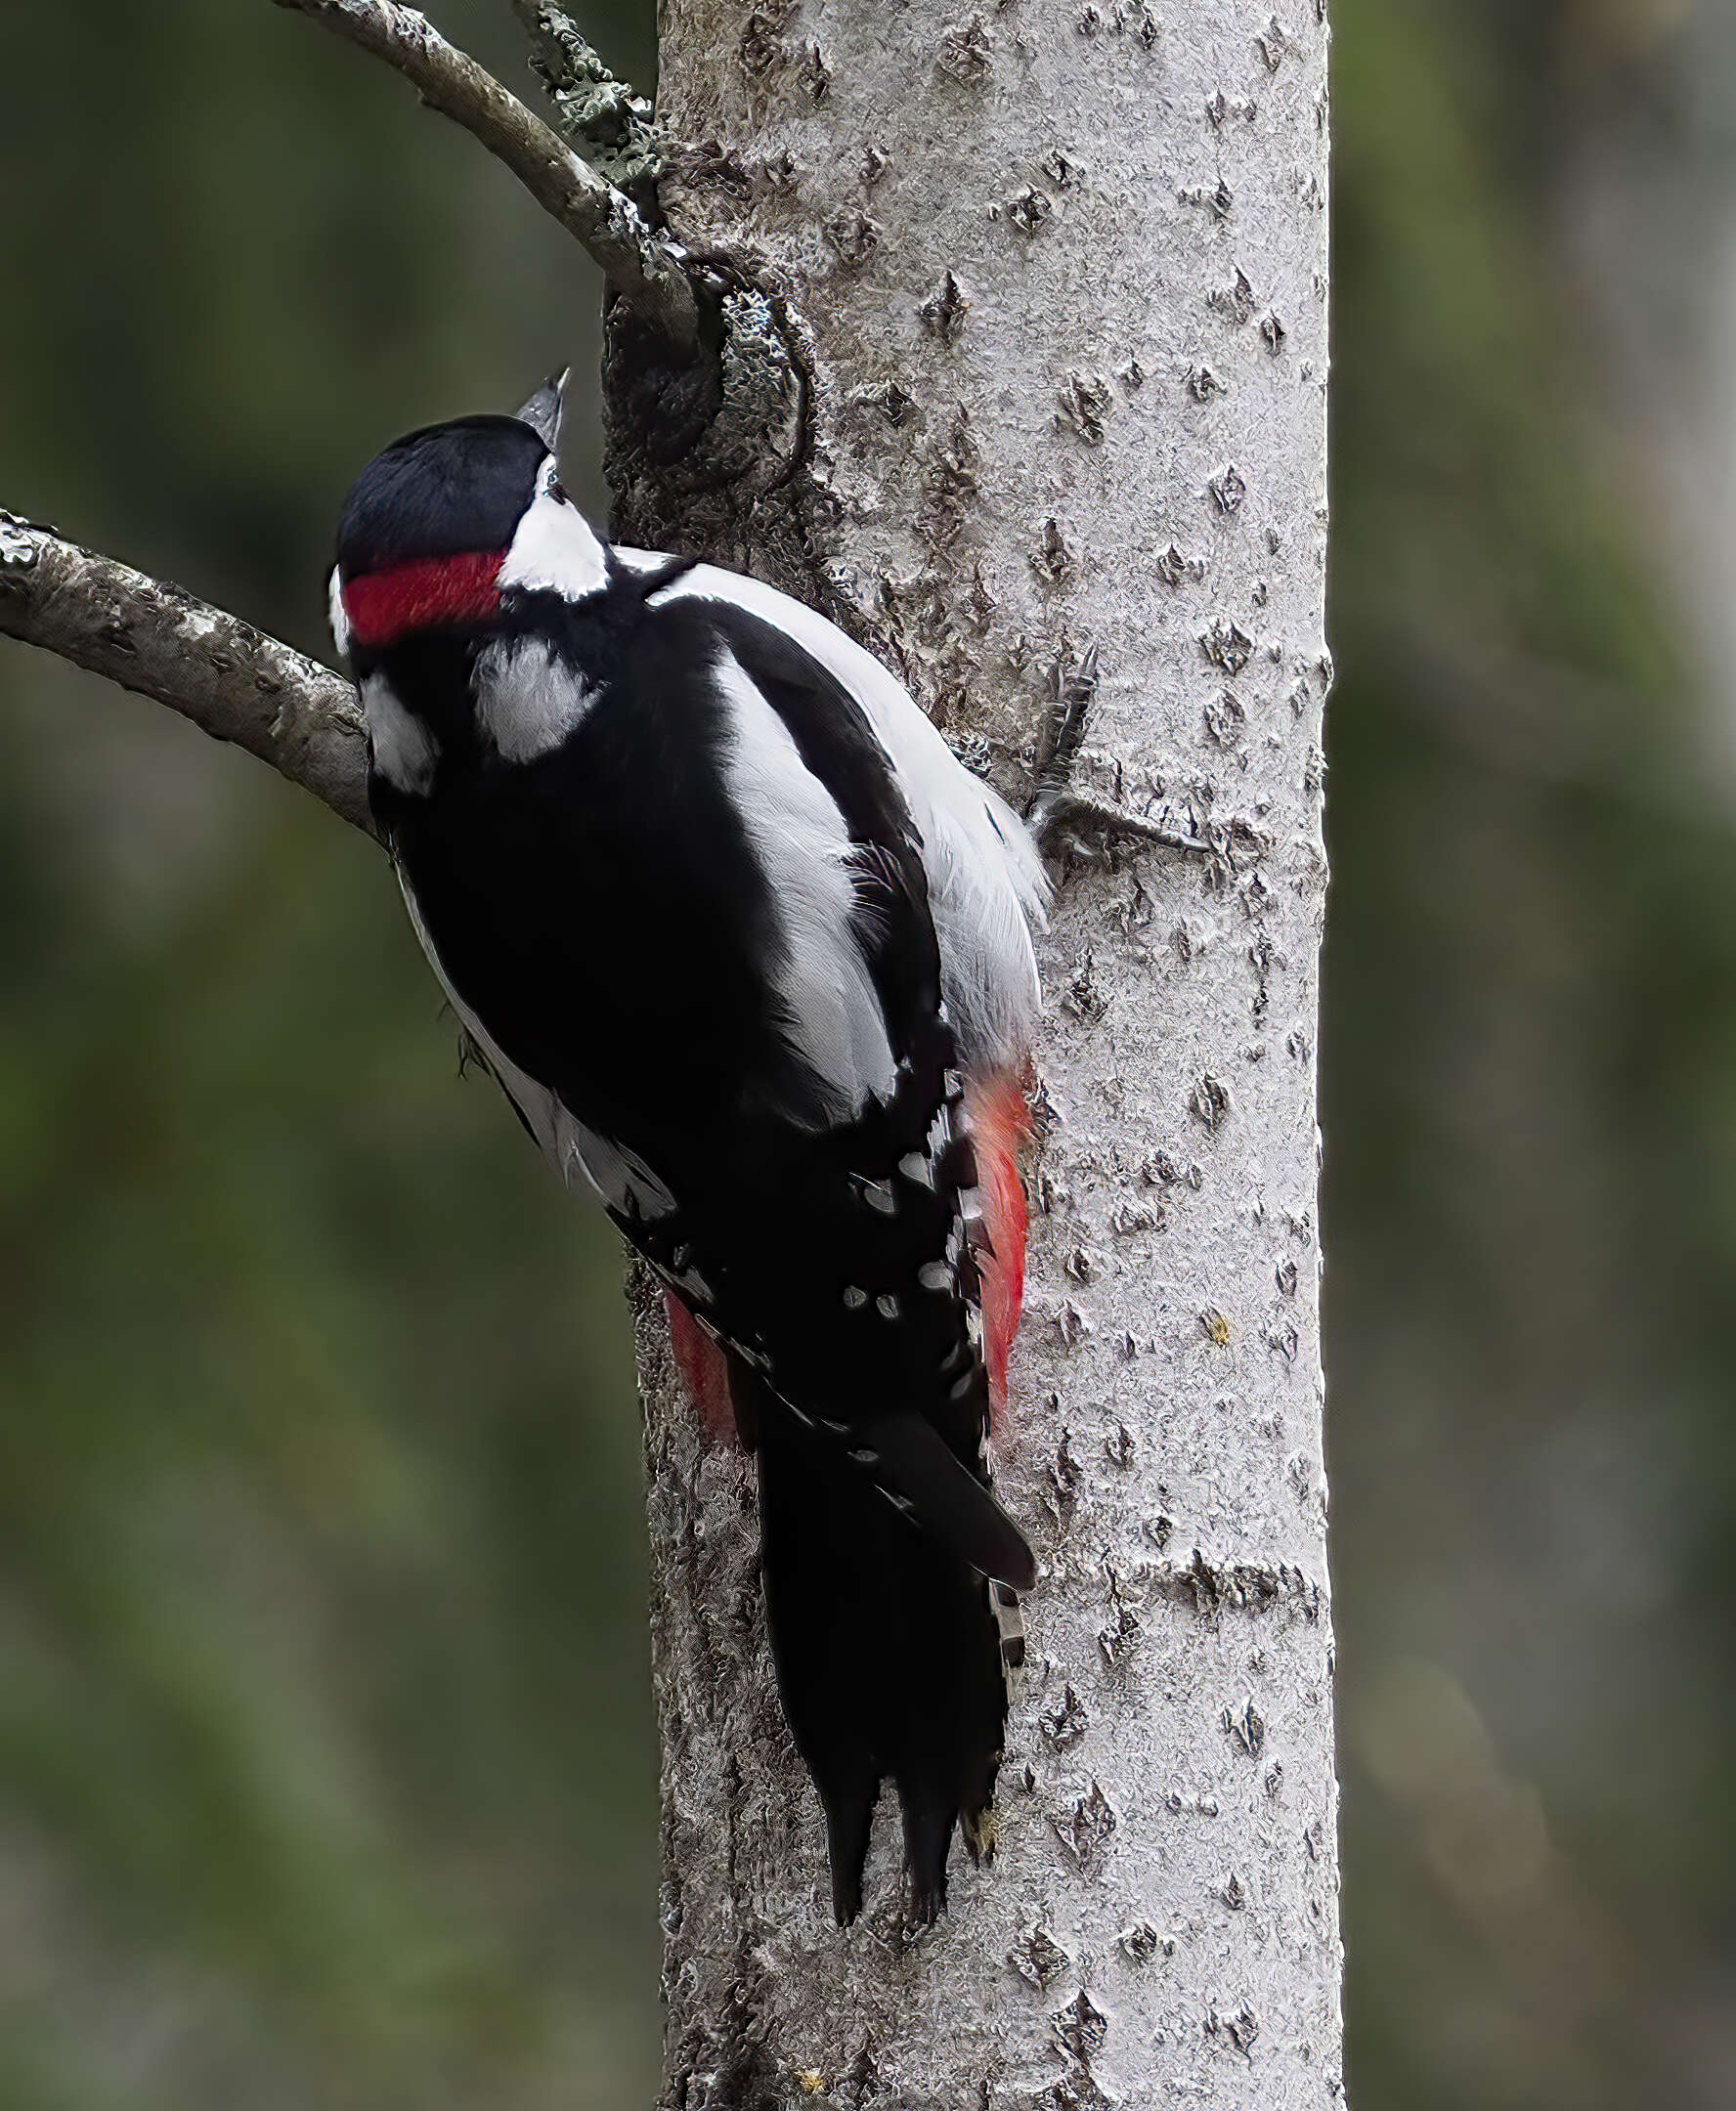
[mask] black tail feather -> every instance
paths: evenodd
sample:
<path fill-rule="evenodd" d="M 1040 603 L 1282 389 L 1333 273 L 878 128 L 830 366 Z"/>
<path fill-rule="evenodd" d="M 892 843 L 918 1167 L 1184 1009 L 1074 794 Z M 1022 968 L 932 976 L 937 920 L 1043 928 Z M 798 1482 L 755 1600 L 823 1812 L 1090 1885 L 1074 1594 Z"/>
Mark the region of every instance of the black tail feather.
<path fill-rule="evenodd" d="M 863 1873 L 870 1840 L 872 1817 L 879 1794 L 880 1782 L 870 1774 L 842 1772 L 832 1777 L 820 1788 L 825 1811 L 835 1917 L 840 1927 L 851 1924 L 861 1913 Z"/>
<path fill-rule="evenodd" d="M 934 1795 L 932 1785 L 918 1782 L 907 1788 L 900 1785 L 905 1854 L 910 1889 L 910 1917 L 917 1926 L 931 1926 L 944 1910 L 946 1902 L 946 1873 L 949 1851 L 958 1811 Z"/>
<path fill-rule="evenodd" d="M 914 1523 L 982 1574 L 1005 1582 L 1017 1590 L 1029 1590 L 1035 1583 L 1035 1563 L 1028 1543 L 981 1480 L 958 1458 L 933 1424 L 915 1412 L 901 1412 L 864 1423 L 851 1443 L 851 1455 L 896 1505 L 907 1505 Z"/>
<path fill-rule="evenodd" d="M 983 1575 L 952 1549 L 915 1528 L 841 1451 L 837 1442 L 801 1424 L 762 1393 L 759 1416 L 762 1561 L 772 1643 L 784 1711 L 826 1811 L 835 1913 L 844 1925 L 859 1913 L 871 1817 L 881 1781 L 894 1781 L 902 1806 L 913 1918 L 927 1923 L 944 1908 L 949 1846 L 959 1820 L 976 1830 L 990 1801 L 1004 1739 L 1006 1707 L 1002 1637 Z"/>

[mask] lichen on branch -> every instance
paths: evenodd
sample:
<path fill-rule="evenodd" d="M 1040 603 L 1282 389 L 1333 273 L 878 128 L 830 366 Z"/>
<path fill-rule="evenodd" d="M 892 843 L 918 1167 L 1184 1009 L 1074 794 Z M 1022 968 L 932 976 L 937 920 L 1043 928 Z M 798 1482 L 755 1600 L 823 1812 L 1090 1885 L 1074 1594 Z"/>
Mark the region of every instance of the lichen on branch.
<path fill-rule="evenodd" d="M 585 247 L 620 294 L 677 349 L 690 354 L 698 349 L 698 309 L 677 244 L 648 224 L 631 198 L 577 154 L 556 133 L 472 59 L 442 36 L 418 11 L 390 0 L 276 0 L 276 4 L 305 14 L 387 64 L 412 83 L 425 103 L 463 127 L 517 176 L 536 200 Z"/>
<path fill-rule="evenodd" d="M 551 0 L 513 0 L 514 10 L 532 42 L 531 68 L 543 86 L 557 113 L 557 128 L 605 178 L 629 194 L 642 211 L 655 206 L 655 186 L 667 159 L 650 102 L 614 74 L 566 11 Z"/>

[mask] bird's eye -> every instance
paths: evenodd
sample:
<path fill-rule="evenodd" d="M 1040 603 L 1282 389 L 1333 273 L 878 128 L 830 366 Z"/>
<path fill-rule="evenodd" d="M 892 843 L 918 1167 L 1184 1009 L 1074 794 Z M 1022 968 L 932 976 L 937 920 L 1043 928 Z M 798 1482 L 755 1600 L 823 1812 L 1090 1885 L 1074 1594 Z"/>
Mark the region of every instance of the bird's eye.
<path fill-rule="evenodd" d="M 550 495 L 558 504 L 572 504 L 569 495 L 558 477 L 551 481 L 548 488 Z"/>

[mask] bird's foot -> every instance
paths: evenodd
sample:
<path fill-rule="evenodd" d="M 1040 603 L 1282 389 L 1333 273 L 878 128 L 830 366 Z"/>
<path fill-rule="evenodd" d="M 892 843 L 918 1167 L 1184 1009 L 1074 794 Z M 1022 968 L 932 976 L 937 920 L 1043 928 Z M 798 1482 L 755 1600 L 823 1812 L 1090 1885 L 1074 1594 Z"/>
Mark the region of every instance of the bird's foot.
<path fill-rule="evenodd" d="M 1158 817 L 1138 813 L 1080 788 L 1074 781 L 1099 684 L 1099 650 L 1094 643 L 1070 671 L 1057 668 L 1055 696 L 1050 706 L 1035 775 L 1035 786 L 1023 817 L 1044 857 L 1065 865 L 1076 858 L 1089 858 L 1118 844 L 1164 847 L 1208 856 L 1220 854 L 1223 845 L 1195 827 L 1191 814 L 1179 822 L 1168 807 Z"/>

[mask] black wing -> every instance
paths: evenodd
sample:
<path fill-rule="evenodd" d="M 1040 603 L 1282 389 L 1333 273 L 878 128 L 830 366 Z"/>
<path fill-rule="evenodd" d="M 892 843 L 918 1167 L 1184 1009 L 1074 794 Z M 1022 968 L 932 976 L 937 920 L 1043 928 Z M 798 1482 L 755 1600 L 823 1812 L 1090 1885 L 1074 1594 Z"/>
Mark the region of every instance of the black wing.
<path fill-rule="evenodd" d="M 893 1092 L 846 1123 L 818 1133 L 783 1119 L 775 1104 L 743 1110 L 735 1136 L 684 1167 L 649 1139 L 630 1141 L 679 1201 L 673 1216 L 620 1220 L 629 1236 L 790 1413 L 837 1441 L 892 1503 L 985 1572 L 1023 1589 L 1033 1578 L 1029 1548 L 984 1489 L 987 1387 L 976 1322 L 976 1283 L 962 1204 L 976 1174 L 961 1124 L 962 1088 L 940 997 L 939 967 L 919 840 L 887 757 L 855 702 L 834 677 L 774 627 L 727 604 L 694 602 L 789 730 L 803 763 L 833 796 L 857 849 L 857 938 L 875 983 L 896 1063 Z"/>

